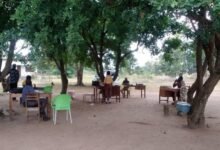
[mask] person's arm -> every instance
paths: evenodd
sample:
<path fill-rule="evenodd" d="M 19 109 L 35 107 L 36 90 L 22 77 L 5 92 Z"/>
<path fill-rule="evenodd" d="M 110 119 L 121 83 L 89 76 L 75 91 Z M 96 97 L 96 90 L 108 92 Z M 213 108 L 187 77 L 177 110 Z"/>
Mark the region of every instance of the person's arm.
<path fill-rule="evenodd" d="M 17 74 L 16 72 L 17 80 L 18 81 L 19 80 L 20 76 L 19 72 L 20 71 L 16 70 Z"/>
<path fill-rule="evenodd" d="M 173 84 L 173 87 L 176 87 L 178 82 L 177 81 L 176 79 Z"/>

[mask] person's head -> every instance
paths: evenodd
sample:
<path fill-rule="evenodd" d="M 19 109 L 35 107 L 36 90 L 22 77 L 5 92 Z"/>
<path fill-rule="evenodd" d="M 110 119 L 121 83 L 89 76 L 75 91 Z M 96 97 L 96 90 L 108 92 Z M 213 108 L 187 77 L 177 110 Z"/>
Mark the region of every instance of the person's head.
<path fill-rule="evenodd" d="M 110 75 L 110 71 L 107 71 L 107 75 Z"/>
<path fill-rule="evenodd" d="M 31 76 L 29 75 L 27 75 L 26 78 L 26 85 L 31 85 L 32 86 Z"/>
<path fill-rule="evenodd" d="M 126 76 L 125 79 L 126 80 L 128 80 Z"/>
<path fill-rule="evenodd" d="M 181 76 L 179 76 L 178 80 L 179 82 L 183 80 L 183 77 Z"/>
<path fill-rule="evenodd" d="M 13 64 L 12 67 L 12 69 L 16 69 L 16 64 Z"/>

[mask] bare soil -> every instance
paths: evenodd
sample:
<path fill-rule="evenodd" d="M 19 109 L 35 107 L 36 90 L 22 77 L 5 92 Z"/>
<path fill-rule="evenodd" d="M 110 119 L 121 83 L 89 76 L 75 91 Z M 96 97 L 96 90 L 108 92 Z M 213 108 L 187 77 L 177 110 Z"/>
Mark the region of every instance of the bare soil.
<path fill-rule="evenodd" d="M 175 107 L 170 104 L 169 106 L 169 115 L 164 117 L 163 110 L 163 104 L 158 104 L 158 86 L 152 86 L 148 83 L 147 88 L 146 98 L 141 98 L 140 91 L 131 88 L 131 95 L 128 99 L 122 98 L 120 103 L 116 103 L 114 98 L 111 104 L 101 104 L 99 103 L 91 104 L 89 98 L 85 101 L 81 100 L 84 93 L 92 93 L 93 91 L 92 87 L 88 86 L 84 87 L 78 87 L 70 86 L 69 90 L 75 90 L 75 98 L 72 102 L 72 113 L 73 123 L 71 124 L 65 120 L 65 112 L 58 112 L 58 122 L 54 126 L 52 120 L 47 122 L 39 122 L 34 118 L 27 123 L 24 109 L 16 102 L 14 103 L 14 107 L 17 113 L 11 121 L 8 117 L 0 118 L 0 150 L 85 150 L 178 150 L 218 150 L 220 146 L 220 100 L 220 90 L 217 88 L 212 94 L 207 105 L 206 112 L 206 128 L 200 129 L 191 129 L 187 128 L 186 115 L 178 116 Z M 0 106 L 8 109 L 8 94 L 4 93 L 0 98 Z M 60 88 L 56 85 L 53 95 L 57 95 Z M 170 98 L 170 103 L 173 101 Z"/>

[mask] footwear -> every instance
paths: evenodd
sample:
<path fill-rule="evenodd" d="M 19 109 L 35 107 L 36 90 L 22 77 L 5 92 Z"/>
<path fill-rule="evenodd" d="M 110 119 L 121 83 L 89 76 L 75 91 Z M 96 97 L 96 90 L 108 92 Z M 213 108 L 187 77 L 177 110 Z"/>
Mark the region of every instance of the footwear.
<path fill-rule="evenodd" d="M 8 111 L 4 109 L 3 109 L 2 113 L 6 116 L 9 116 L 10 115 Z"/>
<path fill-rule="evenodd" d="M 18 102 L 18 101 L 15 96 L 14 98 L 13 96 L 12 100 L 16 102 Z"/>
<path fill-rule="evenodd" d="M 43 119 L 43 121 L 47 121 L 50 120 L 50 117 L 44 116 Z"/>

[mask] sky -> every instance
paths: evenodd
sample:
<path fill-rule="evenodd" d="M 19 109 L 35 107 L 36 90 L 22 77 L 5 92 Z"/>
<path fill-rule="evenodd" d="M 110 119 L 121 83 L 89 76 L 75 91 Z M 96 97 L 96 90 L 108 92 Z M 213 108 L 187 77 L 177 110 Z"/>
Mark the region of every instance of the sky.
<path fill-rule="evenodd" d="M 140 46 L 139 48 L 138 46 L 138 51 L 133 53 L 135 58 L 137 59 L 137 65 L 141 67 L 145 66 L 146 61 L 147 62 L 151 62 L 156 60 L 157 56 L 152 56 L 149 49 L 145 48 L 144 46 Z M 135 49 L 136 48 L 136 44 L 134 43 L 132 44 L 131 45 L 131 49 Z"/>
<path fill-rule="evenodd" d="M 133 53 L 135 58 L 137 59 L 137 65 L 141 67 L 143 67 L 144 66 L 146 62 L 151 62 L 155 60 L 156 58 L 156 56 L 152 56 L 150 53 L 150 50 L 144 47 L 145 46 L 140 46 L 139 48 L 138 46 L 138 51 Z M 29 52 L 28 48 L 24 48 L 22 49 L 23 44 L 25 44 L 23 40 L 19 40 L 16 45 L 16 51 L 14 52 L 21 53 L 24 55 L 25 55 Z M 131 44 L 131 49 L 135 49 L 137 45 L 134 43 Z"/>

